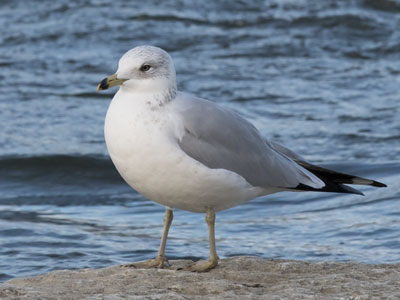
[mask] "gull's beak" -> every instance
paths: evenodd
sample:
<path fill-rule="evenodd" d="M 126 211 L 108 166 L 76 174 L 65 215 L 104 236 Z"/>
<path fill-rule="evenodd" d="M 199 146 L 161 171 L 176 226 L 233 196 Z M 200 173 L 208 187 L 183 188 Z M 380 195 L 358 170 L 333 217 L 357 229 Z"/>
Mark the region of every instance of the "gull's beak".
<path fill-rule="evenodd" d="M 97 87 L 97 91 L 104 90 L 105 90 L 111 87 L 120 85 L 128 79 L 121 79 L 117 78 L 117 74 L 115 74 L 103 79 L 98 85 Z"/>

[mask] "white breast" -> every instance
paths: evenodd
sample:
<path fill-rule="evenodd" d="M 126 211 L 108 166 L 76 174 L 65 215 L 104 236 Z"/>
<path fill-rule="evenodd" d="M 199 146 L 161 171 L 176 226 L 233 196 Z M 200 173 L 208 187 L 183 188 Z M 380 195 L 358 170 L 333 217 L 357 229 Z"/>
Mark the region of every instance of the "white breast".
<path fill-rule="evenodd" d="M 113 99 L 108 110 L 105 123 L 105 137 L 108 150 L 112 160 L 121 175 L 129 185 L 149 199 L 169 207 L 182 209 L 195 212 L 205 212 L 207 207 L 213 207 L 216 211 L 232 207 L 266 192 L 258 188 L 252 187 L 240 176 L 235 173 L 221 169 L 210 169 L 185 154 L 179 147 L 174 129 L 177 120 L 172 121 L 167 108 L 163 107 L 153 107 L 137 97 L 146 97 L 139 94 L 130 94 L 124 93 L 120 90 Z"/>

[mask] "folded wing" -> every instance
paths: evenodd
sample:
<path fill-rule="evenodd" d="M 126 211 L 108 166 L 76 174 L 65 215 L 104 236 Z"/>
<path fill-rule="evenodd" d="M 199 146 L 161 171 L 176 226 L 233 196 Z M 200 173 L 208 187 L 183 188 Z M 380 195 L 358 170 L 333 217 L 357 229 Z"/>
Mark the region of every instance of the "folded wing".
<path fill-rule="evenodd" d="M 178 138 L 179 145 L 186 154 L 210 168 L 215 169 L 225 169 L 237 173 L 252 185 L 266 188 L 274 187 L 292 190 L 316 191 L 363 194 L 361 192 L 344 184 L 370 185 L 377 187 L 385 187 L 385 184 L 372 180 L 335 171 L 308 163 L 300 156 L 283 146 L 275 142 L 270 142 L 264 139 L 253 125 L 231 110 L 223 108 L 209 101 L 197 98 L 187 94 L 179 93 L 177 98 L 173 102 L 173 113 L 178 114 L 184 127 Z"/>
<path fill-rule="evenodd" d="M 215 169 L 225 169 L 237 173 L 252 185 L 262 187 L 295 188 L 302 185 L 319 190 L 325 186 L 324 182 L 289 157 L 279 152 L 263 139 L 256 128 L 250 123 L 231 110 L 222 108 L 211 102 L 181 93 L 173 102 L 173 112 L 179 115 L 183 125 L 182 133 L 178 138 L 179 145 L 186 154 L 210 168 Z"/>

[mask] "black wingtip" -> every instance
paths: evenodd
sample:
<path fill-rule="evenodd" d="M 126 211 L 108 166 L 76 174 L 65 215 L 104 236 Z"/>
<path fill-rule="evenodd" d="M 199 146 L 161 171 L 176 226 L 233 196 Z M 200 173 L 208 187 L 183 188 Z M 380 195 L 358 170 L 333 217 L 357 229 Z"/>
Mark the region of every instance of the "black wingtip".
<path fill-rule="evenodd" d="M 340 193 L 353 194 L 363 196 L 365 196 L 366 195 L 357 189 L 355 189 L 345 185 L 342 185 L 343 189 L 342 191 L 329 191 L 327 192 Z"/>
<path fill-rule="evenodd" d="M 363 196 L 365 196 L 365 194 L 360 191 L 356 189 L 354 190 L 357 190 L 352 192 L 353 194 L 357 194 Z"/>
<path fill-rule="evenodd" d="M 365 195 L 360 191 L 359 190 L 349 186 L 328 181 L 324 181 L 325 185 L 326 184 L 323 188 L 319 189 L 314 188 L 303 184 L 300 184 L 294 188 L 290 189 L 293 190 L 311 191 L 322 192 L 345 193 L 351 194 L 355 194 L 363 196 Z"/>
<path fill-rule="evenodd" d="M 297 162 L 302 166 L 324 181 L 331 181 L 340 184 L 346 184 L 365 185 L 377 187 L 387 187 L 387 185 L 383 183 L 373 180 L 352 175 L 339 172 L 333 170 L 318 166 L 310 164 L 306 162 L 301 161 Z"/>
<path fill-rule="evenodd" d="M 378 187 L 387 187 L 387 185 L 383 183 L 377 181 L 373 181 L 371 185 L 371 186 Z"/>

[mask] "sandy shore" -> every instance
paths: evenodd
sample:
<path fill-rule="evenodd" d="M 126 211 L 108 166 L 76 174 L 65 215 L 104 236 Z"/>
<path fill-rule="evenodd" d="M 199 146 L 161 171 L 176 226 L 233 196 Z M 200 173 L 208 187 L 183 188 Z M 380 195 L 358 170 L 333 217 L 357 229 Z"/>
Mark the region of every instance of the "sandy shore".
<path fill-rule="evenodd" d="M 296 299 L 336 299 L 351 300 L 382 299 L 400 299 L 400 264 L 392 264 L 372 265 L 353 263 L 319 262 L 321 263 L 283 260 L 267 260 L 250 257 L 236 257 L 222 260 L 218 268 L 208 273 L 195 273 L 174 270 L 178 267 L 188 265 L 188 260 L 171 261 L 172 268 L 168 269 L 137 269 L 115 266 L 102 269 L 91 269 L 55 271 L 45 275 L 27 278 L 12 279 L 0 285 L 0 299 Z"/>

